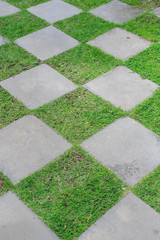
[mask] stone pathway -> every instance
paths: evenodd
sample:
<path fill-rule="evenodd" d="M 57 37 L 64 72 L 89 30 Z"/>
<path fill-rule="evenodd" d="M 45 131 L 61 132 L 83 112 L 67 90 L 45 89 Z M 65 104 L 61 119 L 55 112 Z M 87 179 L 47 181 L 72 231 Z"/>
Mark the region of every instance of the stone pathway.
<path fill-rule="evenodd" d="M 83 142 L 80 146 L 90 153 L 98 161 L 118 175 L 123 181 L 132 187 L 156 168 L 160 163 L 160 137 L 130 117 L 125 117 L 115 121 Z M 41 60 L 42 64 L 38 66 L 11 77 L 0 82 L 0 86 L 5 89 L 29 109 L 35 109 L 43 105 L 63 96 L 67 93 L 74 91 L 78 86 L 45 63 L 43 61 L 77 46 L 81 43 L 53 26 L 47 27 L 15 40 L 16 44 Z M 69 142 L 39 119 L 33 115 L 27 115 L 0 130 L 0 170 L 15 184 L 57 158 L 73 146 Z M 160 215 L 132 193 L 128 193 L 121 201 L 107 212 L 101 218 L 79 237 L 80 240 L 160 240 Z M 83 85 L 86 89 L 126 111 L 131 109 L 153 95 L 159 86 L 148 79 L 142 79 L 140 75 L 123 66 L 119 66 Z M 54 240 L 59 239 L 20 199 L 10 191 L 0 197 L 0 239 L 5 240 Z M 119 27 L 117 27 L 88 42 L 89 45 L 99 48 L 104 52 L 122 60 L 126 60 L 150 47 L 153 43 L 142 38 Z M 29 8 L 28 11 L 52 24 L 57 21 L 71 17 L 82 12 L 82 10 L 61 0 L 53 0 Z M 140 15 L 144 12 L 118 0 L 114 0 L 90 11 L 91 14 L 113 23 L 123 23 Z M 4 1 L 0 1 L 0 18 L 20 11 L 21 10 Z M 4 37 L 0 36 L 0 46 L 10 41 Z M 160 18 L 160 8 L 153 11 Z"/>

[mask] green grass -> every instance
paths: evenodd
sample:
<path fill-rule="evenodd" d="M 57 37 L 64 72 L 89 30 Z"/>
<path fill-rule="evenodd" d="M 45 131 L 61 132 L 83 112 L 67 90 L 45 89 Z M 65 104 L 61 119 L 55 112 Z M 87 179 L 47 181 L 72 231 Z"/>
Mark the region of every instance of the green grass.
<path fill-rule="evenodd" d="M 53 162 L 41 170 L 21 181 L 16 187 L 16 191 L 18 195 L 35 213 L 39 215 L 42 220 L 62 239 L 71 240 L 75 239 L 108 210 L 120 200 L 124 192 L 125 184 L 114 174 L 92 158 L 79 147 L 75 147 L 68 151 Z"/>
<path fill-rule="evenodd" d="M 153 208 L 158 212 L 160 213 L 160 166 L 150 174 L 139 183 L 135 186 L 134 191 L 136 195 Z"/>
<path fill-rule="evenodd" d="M 148 128 L 157 134 L 160 135 L 160 90 L 157 90 L 153 95 L 152 97 L 146 100 L 141 104 L 136 107 L 131 114 L 131 117 L 134 118 Z"/>
<path fill-rule="evenodd" d="M 15 44 L 11 43 L 8 43 L 1 46 L 0 47 L 0 81 L 1 81 L 12 76 L 17 74 L 21 72 L 29 69 L 38 65 L 40 62 L 37 58 L 33 56 L 29 53 L 23 49 L 19 47 Z"/>
<path fill-rule="evenodd" d="M 112 0 L 97 0 L 99 1 L 95 0 L 65 0 L 65 2 L 67 2 L 73 5 L 75 5 L 75 6 L 84 10 L 87 11 L 91 9 L 95 8 L 106 3 L 110 2 Z"/>
<path fill-rule="evenodd" d="M 16 120 L 22 117 L 27 114 L 28 114 L 28 110 L 16 99 L 12 96 L 5 90 L 1 87 L 0 88 L 0 129 L 11 123 Z"/>
<path fill-rule="evenodd" d="M 101 75 L 122 63 L 121 61 L 111 56 L 106 54 L 97 48 L 88 45 L 82 44 L 74 48 L 69 50 L 50 59 L 46 61 L 48 64 L 74 82 L 74 83 L 79 84 L 83 84 Z"/>
<path fill-rule="evenodd" d="M 10 180 L 5 176 L 4 176 L 2 172 L 0 172 L 0 196 L 7 192 L 7 191 L 11 190 L 13 186 Z"/>
<path fill-rule="evenodd" d="M 160 44 L 157 43 L 148 48 L 136 56 L 132 58 L 131 58 L 125 62 L 125 65 L 134 71 L 140 74 L 142 77 L 147 78 L 156 83 L 160 85 Z"/>
<path fill-rule="evenodd" d="M 160 18 L 156 17 L 155 15 L 151 14 L 147 13 L 149 14 L 144 14 L 130 21 L 129 21 L 122 26 L 127 30 L 136 34 L 150 41 L 154 41 L 156 42 L 160 41 Z"/>
<path fill-rule="evenodd" d="M 50 25 L 40 18 L 37 17 L 33 15 L 27 11 L 23 11 L 19 12 L 9 16 L 3 17 L 0 18 L 0 34 L 5 37 L 11 40 L 14 40 L 21 37 L 29 34 L 43 28 L 49 26 L 47 25 Z"/>
<path fill-rule="evenodd" d="M 74 16 L 70 18 L 56 22 L 54 25 L 57 29 L 58 28 L 67 34 L 71 36 L 81 42 L 86 42 L 110 30 L 115 27 L 115 24 L 107 22 L 100 18 L 96 17 L 95 16 L 91 14 L 86 12 L 81 12 L 83 13 Z"/>
<path fill-rule="evenodd" d="M 33 6 L 46 2 L 50 1 L 48 0 L 6 0 L 6 1 L 15 6 L 21 9 L 26 9 Z"/>
<path fill-rule="evenodd" d="M 135 7 L 136 7 L 146 10 L 151 10 L 155 8 L 160 7 L 160 1 L 158 0 L 121 0 L 121 1 L 129 4 Z"/>
<path fill-rule="evenodd" d="M 115 120 L 123 116 L 124 116 L 124 112 L 118 108 L 116 108 L 109 103 L 103 100 L 99 97 L 91 93 L 86 89 L 81 87 L 74 91 L 58 99 L 35 110 L 34 109 L 34 113 L 48 125 L 54 129 L 68 140 L 73 143 L 79 143 L 86 139 L 104 127 L 111 123 Z"/>

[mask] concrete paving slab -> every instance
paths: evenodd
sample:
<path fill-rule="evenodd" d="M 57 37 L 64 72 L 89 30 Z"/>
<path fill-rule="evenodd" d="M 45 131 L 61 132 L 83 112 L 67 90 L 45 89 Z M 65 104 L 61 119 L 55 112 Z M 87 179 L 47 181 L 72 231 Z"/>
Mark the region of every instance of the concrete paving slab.
<path fill-rule="evenodd" d="M 160 215 L 147 205 L 141 200 L 131 193 L 130 193 L 121 200 L 121 201 L 105 214 L 83 234 L 77 239 L 79 240 L 136 240 L 160 240 Z"/>
<path fill-rule="evenodd" d="M 123 29 L 119 28 L 115 28 L 92 40 L 87 43 L 91 45 L 99 48 L 106 53 L 107 53 L 114 56 L 115 57 L 124 60 L 126 60 L 130 58 L 149 47 L 152 43 L 138 36 Z"/>
<path fill-rule="evenodd" d="M 108 21 L 116 23 L 120 23 L 121 24 L 128 21 L 129 20 L 134 18 L 138 16 L 144 12 L 144 11 L 141 10 L 137 8 L 133 8 L 133 7 L 125 3 L 118 0 L 114 0 L 110 2 L 101 6 L 90 11 L 90 13 L 94 14 L 96 16 Z"/>
<path fill-rule="evenodd" d="M 43 19 L 52 24 L 53 23 L 60 20 L 71 17 L 82 12 L 80 9 L 70 4 L 60 0 L 55 0 L 51 1 L 34 6 L 28 9 L 27 10 L 38 17 L 42 18 Z"/>
<path fill-rule="evenodd" d="M 9 192 L 4 195 L 0 197 L 0 235 L 2 240 L 45 240 L 43 239 L 50 240 L 58 240 L 59 238 L 39 219 L 38 218 L 36 214 L 31 211 L 28 207 L 23 204 L 14 193 L 10 192 Z"/>
<path fill-rule="evenodd" d="M 160 17 L 160 7 L 156 9 L 152 12 L 158 17 Z"/>
<path fill-rule="evenodd" d="M 8 42 L 9 42 L 9 40 L 0 35 L 0 46 Z"/>
<path fill-rule="evenodd" d="M 16 44 L 25 49 L 29 52 L 31 53 L 41 60 L 45 60 L 49 58 L 59 54 L 72 48 L 80 44 L 79 43 L 79 42 L 61 31 L 56 28 L 52 26 L 50 26 L 25 36 L 16 40 L 15 41 Z"/>
<path fill-rule="evenodd" d="M 128 117 L 126 117 L 117 120 L 82 143 L 81 146 L 85 149 L 91 154 L 99 161 L 108 168 L 117 174 L 123 181 L 129 185 L 133 186 L 139 182 L 143 177 L 147 175 L 157 167 L 160 163 L 160 137 L 146 128 L 136 121 Z"/>
<path fill-rule="evenodd" d="M 18 183 L 19 181 L 35 171 L 43 167 L 50 162 L 55 159 L 62 154 L 71 147 L 71 144 L 50 128 L 39 119 L 36 117 L 31 115 L 27 115 L 16 121 L 12 123 L 6 127 L 0 130 L 0 170 L 11 179 L 13 183 Z"/>
<path fill-rule="evenodd" d="M 0 0 L 0 17 L 2 17 L 10 15 L 16 13 L 20 11 L 21 10 L 4 1 L 2 1 Z"/>
<path fill-rule="evenodd" d="M 1 82 L 0 85 L 4 88 L 15 97 L 19 99 L 27 108 L 32 109 L 36 108 L 53 100 L 64 95 L 65 94 L 76 89 L 77 86 L 65 77 L 52 68 L 45 64 L 42 64 L 38 66 L 27 71 L 21 73 L 15 76 Z"/>
<path fill-rule="evenodd" d="M 124 110 L 130 110 L 138 104 L 145 100 L 146 98 L 151 97 L 153 93 L 159 86 L 156 84 L 147 79 L 142 79 L 138 74 L 127 68 L 122 66 L 119 66 L 114 69 L 100 76 L 84 85 L 87 89 L 95 94 L 99 95 L 101 97 L 105 100 L 109 101 L 114 105 L 117 107 L 121 107 Z"/>

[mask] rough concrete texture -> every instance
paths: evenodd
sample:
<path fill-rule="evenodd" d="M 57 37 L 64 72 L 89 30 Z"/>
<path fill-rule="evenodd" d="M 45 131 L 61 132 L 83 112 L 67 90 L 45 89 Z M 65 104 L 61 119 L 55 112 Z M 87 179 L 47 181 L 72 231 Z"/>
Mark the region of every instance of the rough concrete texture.
<path fill-rule="evenodd" d="M 147 175 L 157 167 L 160 163 L 160 137 L 149 130 L 140 124 L 136 121 L 128 117 L 117 120 L 108 126 L 85 141 L 80 145 L 85 149 L 91 154 L 99 161 L 114 172 L 125 182 L 129 185 L 133 186 L 139 182 L 143 177 Z"/>
<path fill-rule="evenodd" d="M 32 115 L 28 115 L 12 123 L 6 127 L 0 130 L 0 171 L 2 171 L 15 183 L 19 182 L 21 179 L 26 177 L 30 174 L 43 167 L 50 162 L 70 148 L 71 144 L 50 128 L 39 119 Z"/>
<path fill-rule="evenodd" d="M 160 7 L 156 9 L 152 12 L 158 17 L 160 17 Z"/>
<path fill-rule="evenodd" d="M 0 35 L 0 46 L 10 41 L 7 40 L 7 39 Z"/>
<path fill-rule="evenodd" d="M 147 98 L 152 96 L 153 93 L 158 87 L 159 86 L 149 80 L 145 79 L 142 79 L 138 74 L 127 68 L 122 66 L 119 66 L 114 69 L 91 81 L 84 85 L 87 89 L 103 98 L 104 99 L 109 101 L 117 107 L 121 107 L 124 110 L 130 110 L 138 104 L 140 103 Z"/>
<path fill-rule="evenodd" d="M 151 44 L 152 43 L 148 41 L 143 39 L 138 36 L 123 29 L 119 28 L 115 28 L 88 42 L 91 46 L 99 47 L 101 50 L 117 58 L 124 60 L 126 60 L 144 50 L 150 46 Z"/>
<path fill-rule="evenodd" d="M 147 205 L 141 200 L 131 193 L 126 196 L 115 206 L 104 215 L 93 225 L 83 234 L 77 239 L 79 240 L 160 240 L 160 215 Z"/>
<path fill-rule="evenodd" d="M 1 82 L 0 85 L 4 88 L 15 97 L 22 101 L 27 108 L 32 109 L 36 108 L 53 100 L 64 95 L 65 94 L 75 89 L 76 85 L 72 83 L 72 82 L 52 68 L 45 64 L 43 64 L 38 66 L 27 71 L 21 73 L 15 76 Z"/>
<path fill-rule="evenodd" d="M 20 11 L 21 10 L 4 1 L 2 1 L 0 0 L 0 17 L 2 17 L 12 14 L 16 13 Z"/>

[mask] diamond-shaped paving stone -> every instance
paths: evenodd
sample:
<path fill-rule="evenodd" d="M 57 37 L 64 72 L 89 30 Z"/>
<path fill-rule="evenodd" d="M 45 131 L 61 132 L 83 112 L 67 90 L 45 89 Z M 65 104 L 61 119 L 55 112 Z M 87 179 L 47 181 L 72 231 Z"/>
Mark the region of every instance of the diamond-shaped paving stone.
<path fill-rule="evenodd" d="M 14 122 L 8 126 L 0 130 L 0 169 L 6 175 L 15 183 L 19 182 L 23 178 L 24 178 L 35 171 L 41 168 L 57 157 L 62 154 L 72 146 L 64 139 L 53 130 L 46 125 L 40 120 L 34 116 L 28 115 Z"/>
<path fill-rule="evenodd" d="M 1 240 L 58 240 L 59 238 L 39 219 L 38 218 L 36 214 L 31 211 L 28 207 L 23 204 L 14 193 L 10 192 L 9 192 L 4 195 L 0 197 L 0 236 Z"/>
<path fill-rule="evenodd" d="M 119 23 L 123 23 L 138 16 L 143 13 L 143 11 L 139 9 L 133 7 L 127 4 L 117 0 L 114 0 L 110 2 L 101 6 L 90 11 L 90 13 L 94 14 L 94 15 L 102 18 L 105 20 L 112 22 Z"/>
<path fill-rule="evenodd" d="M 76 7 L 72 5 L 67 3 L 60 0 L 54 0 L 35 6 L 33 6 L 27 10 L 38 17 L 45 19 L 47 22 L 52 23 L 56 22 L 56 21 L 71 17 L 76 14 L 78 14 L 83 11 L 81 10 Z"/>
<path fill-rule="evenodd" d="M 7 40 L 9 39 L 7 39 L 0 35 L 0 46 L 10 41 Z"/>
<path fill-rule="evenodd" d="M 0 83 L 0 85 L 13 95 L 13 96 L 17 98 L 24 103 L 24 105 L 30 109 L 32 109 L 36 108 L 57 98 L 75 89 L 76 85 L 74 84 L 65 77 L 47 65 L 45 63 L 27 71 L 23 72 Z"/>
<path fill-rule="evenodd" d="M 160 7 L 156 9 L 152 12 L 158 17 L 160 17 Z"/>
<path fill-rule="evenodd" d="M 124 181 L 129 185 L 133 186 L 141 180 L 145 176 L 156 168 L 160 163 L 160 137 L 143 126 L 136 121 L 128 117 L 117 120 L 108 126 L 82 143 L 81 146 L 83 147 L 99 161 L 103 164 L 108 168 L 115 172 Z"/>
<path fill-rule="evenodd" d="M 34 55 L 38 58 L 42 60 L 45 60 L 49 58 L 59 54 L 76 46 L 80 43 L 79 42 L 61 31 L 52 26 L 50 26 L 30 34 L 21 38 L 18 39 L 14 42 L 16 43 L 21 47 L 25 48 L 26 50 Z"/>
<path fill-rule="evenodd" d="M 17 8 L 4 1 L 2 1 L 0 0 L 0 17 L 6 16 L 12 14 L 13 14 L 20 11 L 21 10 Z"/>
<path fill-rule="evenodd" d="M 131 57 L 135 55 L 149 47 L 151 44 L 152 43 L 148 41 L 143 39 L 138 36 L 123 29 L 119 28 L 116 28 L 98 37 L 93 40 L 89 41 L 88 44 L 98 47 L 103 51 L 117 58 L 124 60 L 126 60 Z"/>
<path fill-rule="evenodd" d="M 87 89 L 103 98 L 104 99 L 109 101 L 115 105 L 117 107 L 121 106 L 120 107 L 124 110 L 130 110 L 138 104 L 140 103 L 147 98 L 152 96 L 153 93 L 158 87 L 159 86 L 149 80 L 145 79 L 145 80 L 141 78 L 138 74 L 127 68 L 122 66 L 119 66 L 112 70 L 93 80 L 84 85 Z"/>
<path fill-rule="evenodd" d="M 104 215 L 93 225 L 83 234 L 80 236 L 79 240 L 160 240 L 160 215 L 147 205 L 141 200 L 131 193 L 126 196 L 115 206 Z"/>

